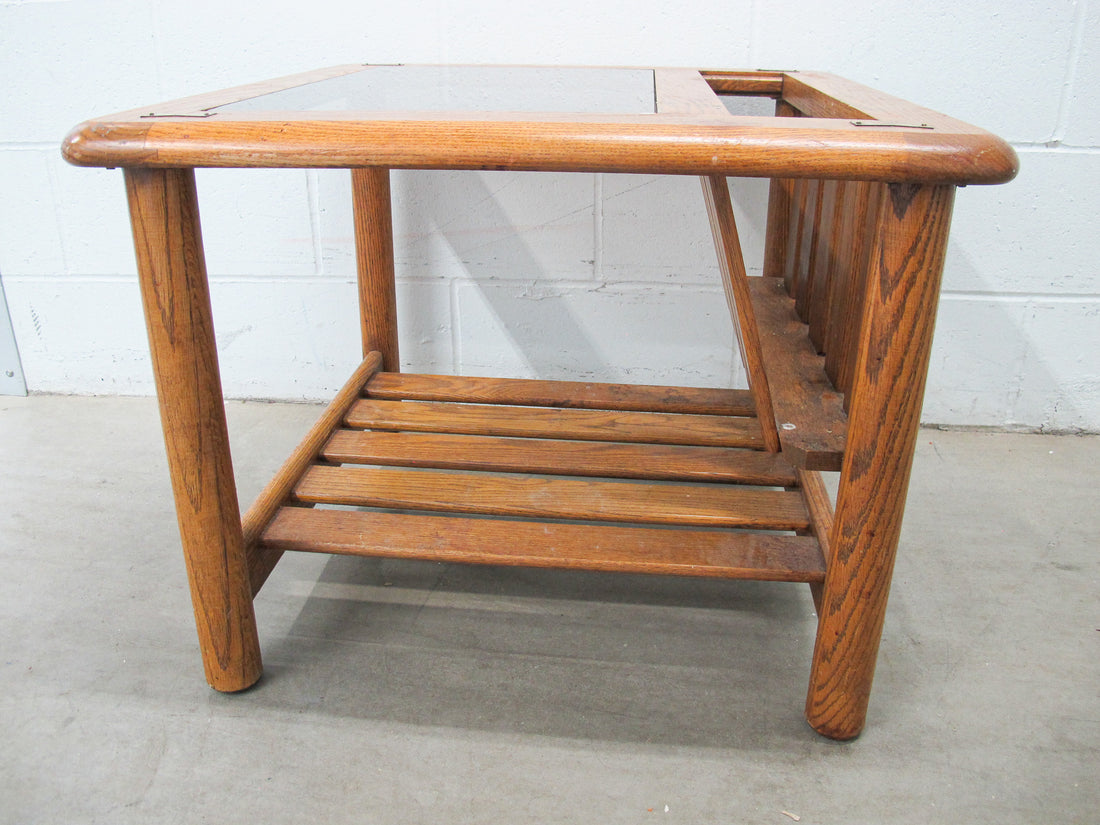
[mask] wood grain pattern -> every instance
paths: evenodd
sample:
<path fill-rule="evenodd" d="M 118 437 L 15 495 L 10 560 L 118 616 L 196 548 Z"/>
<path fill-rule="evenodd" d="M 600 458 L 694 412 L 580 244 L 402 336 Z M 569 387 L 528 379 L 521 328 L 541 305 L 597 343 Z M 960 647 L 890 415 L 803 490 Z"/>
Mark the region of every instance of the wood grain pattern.
<path fill-rule="evenodd" d="M 872 119 L 876 117 L 857 104 L 843 100 L 841 97 L 828 94 L 819 88 L 820 84 L 814 84 L 808 77 L 796 77 L 789 75 L 784 78 L 784 100 L 805 117 L 849 120 L 854 119 Z"/>
<path fill-rule="evenodd" d="M 755 448 L 762 447 L 759 424 L 756 419 L 572 409 L 511 408 L 489 405 L 378 401 L 367 399 L 354 404 L 345 421 L 349 426 L 359 428 L 522 437 Z"/>
<path fill-rule="evenodd" d="M 763 267 L 763 276 L 784 278 L 786 269 L 787 248 L 791 232 L 790 219 L 791 202 L 796 181 L 789 179 L 774 178 L 770 181 Z"/>
<path fill-rule="evenodd" d="M 309 465 L 316 460 L 329 437 L 340 424 L 352 403 L 358 398 L 365 383 L 381 366 L 382 356 L 378 351 L 368 354 L 313 426 L 252 504 L 242 521 L 244 545 L 248 556 L 250 584 L 253 597 L 258 593 L 279 560 L 281 553 L 262 548 L 258 544 L 259 536 L 278 508 L 286 502 L 296 482 Z"/>
<path fill-rule="evenodd" d="M 353 210 L 363 356 L 378 350 L 382 355 L 382 368 L 389 372 L 398 372 L 400 367 L 394 263 L 393 237 L 389 169 L 352 169 Z"/>
<path fill-rule="evenodd" d="M 191 170 L 127 170 L 125 178 L 143 303 L 175 502 L 206 678 L 211 686 L 220 691 L 239 691 L 259 680 L 262 666 L 228 438 L 201 235 L 194 175 Z"/>
<path fill-rule="evenodd" d="M 836 75 L 813 71 L 801 71 L 784 76 L 784 99 L 808 117 L 867 120 L 879 120 L 886 123 L 919 125 L 926 124 L 936 129 L 961 134 L 985 134 L 984 130 L 956 119 Z"/>
<path fill-rule="evenodd" d="M 763 270 L 764 277 L 785 277 L 786 269 L 787 246 L 792 229 L 791 224 L 791 215 L 793 191 L 796 182 L 789 178 L 775 178 L 771 179 L 766 222 L 765 243 Z M 798 111 L 780 99 L 776 101 L 775 114 L 777 118 L 798 117 Z"/>
<path fill-rule="evenodd" d="M 701 481 L 783 486 L 796 484 L 795 470 L 781 455 L 752 450 L 655 444 L 631 444 L 418 433 L 400 433 L 352 430 L 341 430 L 334 433 L 322 452 L 324 459 L 335 463 L 368 464 L 446 469 L 685 481 Z"/>
<path fill-rule="evenodd" d="M 810 517 L 810 527 L 807 533 L 817 539 L 822 555 L 822 562 L 827 570 L 832 557 L 831 552 L 830 535 L 833 528 L 833 509 L 831 500 L 821 474 L 816 471 L 798 470 L 799 485 Z M 816 611 L 820 617 L 822 611 L 824 591 L 822 582 L 812 582 L 810 585 Z"/>
<path fill-rule="evenodd" d="M 806 299 L 809 293 L 809 282 L 814 261 L 815 242 L 821 203 L 823 180 L 807 180 L 802 182 L 803 194 L 799 204 L 798 231 L 794 252 L 792 256 L 790 276 L 787 282 L 788 293 L 795 301 L 795 306 L 798 316 L 804 323 L 808 322 L 808 315 Z"/>
<path fill-rule="evenodd" d="M 491 515 L 723 527 L 793 530 L 807 528 L 809 521 L 800 494 L 723 485 L 660 484 L 523 476 L 501 476 L 416 470 L 315 466 L 308 470 L 294 489 L 295 499 L 309 503 L 337 504 Z"/>
<path fill-rule="evenodd" d="M 801 257 L 800 249 L 805 232 L 804 228 L 807 205 L 810 198 L 810 191 L 813 181 L 799 180 L 793 182 L 789 203 L 790 211 L 786 236 L 787 243 L 783 255 L 782 275 L 788 294 L 793 295 L 797 293 L 800 275 L 799 264 Z"/>
<path fill-rule="evenodd" d="M 833 76 L 810 72 L 655 70 L 657 115 L 483 113 L 214 111 L 227 102 L 361 69 L 347 66 L 103 117 L 74 128 L 62 146 L 66 159 L 77 165 L 124 166 L 141 287 L 179 523 L 206 677 L 217 690 L 240 690 L 254 683 L 262 670 L 251 598 L 283 549 L 501 564 L 810 582 L 819 617 L 805 716 L 822 735 L 842 740 L 858 735 L 864 723 L 898 542 L 928 363 L 955 184 L 1004 182 L 1016 175 L 1017 159 L 1009 145 L 976 127 Z M 477 169 L 688 174 L 702 176 L 747 362 L 751 359 L 755 399 L 745 392 L 395 375 L 398 363 L 389 168 Z M 193 167 L 352 167 L 364 347 L 380 351 L 367 359 L 250 511 L 242 527 L 233 479 L 194 184 Z M 724 182 L 727 175 L 772 177 L 763 279 L 746 279 Z M 777 95 L 776 118 L 732 117 L 714 93 Z M 835 513 L 815 468 L 842 470 Z M 325 509 L 327 503 L 419 509 L 417 515 Z M 389 370 L 360 388 L 380 365 Z"/>
<path fill-rule="evenodd" d="M 951 135 L 847 126 L 848 122 L 803 118 L 784 119 L 784 127 L 766 126 L 755 119 L 730 117 L 723 125 L 650 121 L 609 123 L 620 118 L 600 117 L 598 122 L 550 122 L 466 120 L 359 120 L 330 117 L 324 121 L 288 121 L 285 116 L 276 121 L 246 119 L 243 114 L 235 121 L 98 122 L 80 125 L 65 139 L 64 156 L 71 163 L 82 166 L 336 168 L 375 166 L 387 168 L 599 172 L 868 180 L 911 182 L 926 180 L 960 185 L 1002 183 L 1014 178 L 1018 166 L 1013 149 L 995 139 L 972 134 Z"/>
<path fill-rule="evenodd" d="M 781 73 L 784 100 L 810 117 L 768 119 L 732 116 L 710 104 L 701 111 L 646 115 L 485 113 L 353 112 L 216 111 L 210 117 L 146 117 L 161 106 L 146 107 L 78 125 L 62 144 L 65 158 L 76 165 L 170 167 L 188 166 L 346 168 L 360 167 L 620 172 L 949 183 L 997 183 L 1012 179 L 1018 166 L 1015 154 L 1007 144 L 982 130 L 832 76 L 810 73 Z M 934 128 L 920 129 L 855 125 L 852 115 L 897 123 L 916 118 Z M 240 97 L 235 92 L 201 96 L 193 101 Z M 776 72 L 758 75 L 772 88 Z M 732 83 L 743 85 L 753 73 L 747 72 Z M 337 74 L 355 69 L 336 67 Z"/>
<path fill-rule="evenodd" d="M 842 397 L 832 386 L 824 370 L 824 361 L 810 342 L 807 328 L 796 315 L 793 300 L 788 297 L 782 280 L 774 278 L 749 278 L 748 282 L 756 312 L 764 365 L 772 379 L 772 397 L 783 453 L 796 467 L 815 470 L 839 470 L 846 443 L 847 422 Z"/>
<path fill-rule="evenodd" d="M 718 118 L 731 118 L 729 112 L 708 83 L 697 70 L 687 69 L 659 69 L 654 72 L 656 102 L 658 112 L 668 112 L 687 113 Z"/>
<path fill-rule="evenodd" d="M 554 523 L 292 508 L 283 508 L 265 531 L 263 544 L 276 549 L 455 562 L 759 580 L 813 582 L 823 578 L 819 549 L 814 538 L 752 533 Z"/>
<path fill-rule="evenodd" d="M 701 74 L 705 80 L 716 93 L 722 95 L 744 95 L 777 97 L 781 96 L 784 82 L 782 73 L 775 72 L 715 70 L 703 70 Z"/>
<path fill-rule="evenodd" d="M 832 557 L 826 579 L 806 709 L 807 719 L 816 730 L 834 739 L 857 737 L 864 723 L 896 553 L 923 396 L 954 192 L 953 187 L 890 186 L 868 286 L 850 414 L 848 446 L 843 465 L 831 541 Z"/>
<path fill-rule="evenodd" d="M 831 295 L 834 284 L 835 257 L 841 190 L 845 183 L 836 181 L 822 181 L 820 199 L 805 298 L 806 307 L 804 315 L 809 328 L 809 337 L 819 353 L 824 353 L 829 321 L 829 312 L 832 306 Z"/>
<path fill-rule="evenodd" d="M 750 391 L 753 396 L 765 448 L 771 452 L 778 452 L 780 448 L 767 374 L 763 364 L 755 313 L 750 297 L 745 266 L 736 227 L 736 222 L 726 178 L 714 176 L 701 178 L 706 206 L 716 250 L 726 298 L 733 322 L 741 358 L 748 376 Z"/>
<path fill-rule="evenodd" d="M 829 318 L 825 339 L 826 371 L 837 390 L 845 394 L 846 410 L 857 360 L 860 325 L 863 314 L 864 298 L 872 250 L 878 225 L 880 204 L 886 188 L 883 184 L 849 182 L 845 185 L 841 196 L 840 213 L 836 231 L 831 241 L 833 245 Z"/>
<path fill-rule="evenodd" d="M 403 400 L 438 401 L 644 412 L 681 413 L 754 417 L 755 409 L 751 394 L 747 390 L 720 389 L 503 378 L 380 373 L 368 383 L 367 395 L 382 400 Z"/>

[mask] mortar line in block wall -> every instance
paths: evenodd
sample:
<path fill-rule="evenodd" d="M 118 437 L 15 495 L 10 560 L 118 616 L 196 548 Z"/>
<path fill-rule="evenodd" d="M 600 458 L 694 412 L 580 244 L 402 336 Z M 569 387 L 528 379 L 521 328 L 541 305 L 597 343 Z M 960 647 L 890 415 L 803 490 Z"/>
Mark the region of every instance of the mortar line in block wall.
<path fill-rule="evenodd" d="M 1008 304 L 1022 304 L 1041 303 L 1052 304 L 1063 303 L 1075 305 L 1093 302 L 1100 303 L 1100 293 L 1073 293 L 1067 292 L 1037 293 L 992 292 L 974 291 L 943 291 L 940 297 L 940 301 L 970 301 L 977 300 Z"/>
<path fill-rule="evenodd" d="M 1022 154 L 1081 155 L 1100 154 L 1100 146 L 1088 146 L 1059 142 L 1053 144 L 1049 142 L 1011 142 L 1010 144 L 1017 153 Z"/>
<path fill-rule="evenodd" d="M 72 273 L 69 251 L 69 243 L 67 239 L 68 229 L 62 217 L 62 211 L 61 204 L 63 203 L 61 181 L 55 164 L 46 163 L 46 172 L 51 196 L 53 217 L 56 229 L 63 276 L 67 279 Z"/>
<path fill-rule="evenodd" d="M 54 142 L 22 141 L 0 141 L 0 152 L 5 151 L 26 151 L 49 152 L 53 157 L 58 149 L 58 144 Z"/>
<path fill-rule="evenodd" d="M 759 37 L 758 37 L 760 26 L 758 5 L 757 0 L 750 0 L 749 11 L 748 17 L 749 21 L 748 29 L 749 35 L 749 41 L 747 45 L 748 57 L 747 65 L 756 66 L 760 63 L 757 57 Z"/>
<path fill-rule="evenodd" d="M 597 172 L 594 176 L 593 195 L 594 199 L 593 220 L 593 278 L 603 281 L 603 174 Z"/>
<path fill-rule="evenodd" d="M 306 187 L 311 237 L 314 256 L 314 272 L 316 277 L 322 277 L 325 273 L 320 213 L 320 206 L 319 179 L 317 170 L 309 168 L 306 172 Z"/>
<path fill-rule="evenodd" d="M 460 374 L 461 355 L 460 350 L 461 345 L 460 322 L 458 310 L 458 297 L 457 293 L 459 282 L 455 279 L 451 279 L 448 289 L 448 316 L 450 321 L 451 351 L 451 375 Z"/>
<path fill-rule="evenodd" d="M 1069 113 L 1076 84 L 1078 66 L 1083 49 L 1084 31 L 1088 8 L 1088 0 L 1076 0 L 1072 38 L 1067 58 L 1066 73 L 1062 86 L 1054 129 L 1049 142 L 1061 144 L 1069 128 Z"/>

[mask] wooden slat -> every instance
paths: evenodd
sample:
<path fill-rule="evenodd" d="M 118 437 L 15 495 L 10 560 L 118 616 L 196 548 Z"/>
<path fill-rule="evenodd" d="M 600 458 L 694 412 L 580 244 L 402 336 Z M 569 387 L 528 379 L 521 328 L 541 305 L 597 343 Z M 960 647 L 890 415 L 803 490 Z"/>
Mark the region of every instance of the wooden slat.
<path fill-rule="evenodd" d="M 879 215 L 886 187 L 882 184 L 854 182 L 847 185 L 841 223 L 836 240 L 840 248 L 834 276 L 835 283 L 831 299 L 830 328 L 826 343 L 826 370 L 837 389 L 845 394 L 845 406 L 847 410 L 857 356 L 857 349 L 870 264 L 871 251 L 875 244 Z"/>
<path fill-rule="evenodd" d="M 861 182 L 845 182 L 839 198 L 839 215 L 835 234 L 829 319 L 824 348 L 826 359 L 826 373 L 839 392 L 846 393 L 850 388 L 850 373 L 845 354 L 855 336 L 861 311 L 862 277 L 866 272 L 858 267 L 859 256 L 856 249 L 863 243 L 859 232 L 866 223 L 860 216 L 869 204 L 872 184 Z"/>
<path fill-rule="evenodd" d="M 796 479 L 794 468 L 779 454 L 726 448 L 520 439 L 424 433 L 399 433 L 353 430 L 341 430 L 333 434 L 322 454 L 325 459 L 332 462 L 482 471 L 513 472 L 662 480 L 703 481 L 782 486 L 794 486 Z"/>
<path fill-rule="evenodd" d="M 847 181 L 839 183 L 836 200 L 836 215 L 829 245 L 829 294 L 822 341 L 814 340 L 826 357 L 826 372 L 836 389 L 842 393 L 846 390 L 839 382 L 836 367 L 844 343 L 845 325 L 851 322 L 850 305 L 859 297 L 851 293 L 851 288 L 857 277 L 853 269 L 853 248 L 859 241 L 854 231 L 860 200 L 866 197 L 868 185 L 862 182 Z"/>
<path fill-rule="evenodd" d="M 275 475 L 256 499 L 243 518 L 242 525 L 245 548 L 248 555 L 250 581 L 253 597 L 257 594 L 279 560 L 279 554 L 258 547 L 257 542 L 261 532 L 280 506 L 284 504 L 298 478 L 316 458 L 329 437 L 340 424 L 349 407 L 359 395 L 364 384 L 382 365 L 382 354 L 375 351 L 368 354 Z"/>
<path fill-rule="evenodd" d="M 791 206 L 796 181 L 790 179 L 773 178 L 770 183 L 770 189 L 767 213 L 763 273 L 765 277 L 785 277 L 789 237 L 793 232 Z M 780 98 L 775 104 L 775 114 L 776 118 L 797 117 L 800 113 Z"/>
<path fill-rule="evenodd" d="M 823 556 L 823 563 L 827 569 L 830 560 L 830 535 L 833 528 L 834 515 L 831 499 L 820 472 L 807 470 L 798 470 L 799 485 L 810 519 L 811 524 L 809 529 L 818 540 Z"/>
<path fill-rule="evenodd" d="M 802 203 L 799 227 L 800 236 L 797 242 L 797 251 L 793 263 L 794 269 L 791 281 L 788 285 L 789 294 L 795 299 L 798 315 L 804 322 L 808 321 L 807 300 L 810 288 L 810 275 L 813 264 L 816 232 L 821 203 L 822 187 L 823 182 L 818 180 L 810 180 L 806 182 L 804 199 Z"/>
<path fill-rule="evenodd" d="M 823 92 L 793 75 L 787 75 L 784 84 L 784 100 L 808 117 L 836 119 L 864 119 L 872 117 L 863 109 Z"/>
<path fill-rule="evenodd" d="M 464 402 L 589 409 L 744 416 L 755 415 L 751 394 L 746 390 L 700 388 L 523 379 L 380 373 L 367 385 L 367 395 L 378 399 Z"/>
<path fill-rule="evenodd" d="M 823 353 L 829 312 L 835 242 L 838 220 L 838 208 L 842 183 L 837 181 L 822 181 L 820 207 L 817 216 L 813 249 L 809 273 L 805 315 L 809 328 L 809 336 L 819 353 Z"/>
<path fill-rule="evenodd" d="M 794 303 L 785 293 L 781 279 L 750 278 L 750 286 L 756 308 L 765 365 L 772 382 L 772 398 L 784 453 L 791 462 L 804 469 L 839 470 L 846 437 L 847 425 L 842 396 L 833 388 L 824 371 L 824 359 L 818 355 L 808 338 L 807 329 L 795 314 Z"/>
<path fill-rule="evenodd" d="M 748 290 L 747 277 L 726 178 L 718 176 L 701 177 L 704 196 L 728 306 L 731 313 L 741 358 L 746 370 L 760 425 L 765 448 L 771 452 L 778 452 L 780 446 L 771 403 L 768 377 L 763 366 L 754 311 Z"/>
<path fill-rule="evenodd" d="M 790 530 L 804 529 L 810 522 L 800 494 L 727 485 L 668 484 L 514 476 L 478 475 L 438 471 L 316 466 L 308 470 L 294 490 L 299 501 L 318 504 L 342 504 L 388 508 L 544 518 Z"/>
<path fill-rule="evenodd" d="M 729 117 L 729 112 L 699 71 L 692 69 L 666 69 L 654 69 L 655 96 L 658 112 L 690 113 L 705 116 Z"/>
<path fill-rule="evenodd" d="M 759 423 L 754 419 L 731 417 L 545 408 L 519 408 L 488 405 L 381 401 L 366 398 L 353 406 L 346 420 L 349 426 L 360 428 L 524 437 L 758 448 L 762 447 Z"/>
<path fill-rule="evenodd" d="M 784 98 L 810 117 L 867 120 L 878 120 L 888 123 L 918 126 L 924 124 L 935 127 L 935 131 L 970 133 L 981 132 L 977 128 L 937 112 L 837 76 L 810 71 L 787 75 L 784 85 Z"/>
<path fill-rule="evenodd" d="M 700 73 L 714 91 L 720 95 L 744 95 L 777 97 L 782 94 L 783 84 L 783 74 L 776 72 L 728 71 L 718 70 L 705 70 Z"/>
<path fill-rule="evenodd" d="M 815 471 L 798 470 L 800 488 L 810 517 L 811 525 L 807 533 L 817 538 L 822 556 L 822 563 L 827 568 L 831 558 L 830 534 L 833 528 L 833 510 L 831 500 L 820 473 Z M 823 582 L 815 582 L 810 585 L 815 607 L 819 616 L 821 615 L 823 594 Z"/>
<path fill-rule="evenodd" d="M 293 508 L 283 508 L 262 536 L 265 546 L 284 550 L 425 559 L 437 561 L 766 580 L 820 582 L 824 575 L 816 540 L 806 537 L 746 533 L 515 521 Z"/>
<path fill-rule="evenodd" d="M 806 180 L 796 180 L 792 183 L 788 203 L 788 211 L 786 241 L 783 257 L 783 266 L 781 274 L 784 280 L 788 293 L 792 295 L 796 294 L 798 286 L 798 263 L 800 255 L 800 244 L 802 239 L 805 208 L 810 182 Z"/>
<path fill-rule="evenodd" d="M 765 277 L 784 277 L 786 264 L 788 239 L 791 231 L 790 224 L 790 204 L 796 182 L 790 179 L 772 179 L 770 183 L 766 229 L 763 273 Z"/>

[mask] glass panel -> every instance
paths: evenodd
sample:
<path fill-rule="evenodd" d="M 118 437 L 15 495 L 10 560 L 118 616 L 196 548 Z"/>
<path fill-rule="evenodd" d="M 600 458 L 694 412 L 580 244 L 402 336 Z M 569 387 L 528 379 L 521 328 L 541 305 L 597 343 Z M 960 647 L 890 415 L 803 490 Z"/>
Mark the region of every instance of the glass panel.
<path fill-rule="evenodd" d="M 775 101 L 767 97 L 724 95 L 718 96 L 731 115 L 739 116 L 771 117 L 775 115 Z"/>
<path fill-rule="evenodd" d="M 654 71 L 636 69 L 467 66 L 371 66 L 352 73 L 217 107 L 217 111 L 386 111 L 397 112 L 478 111 L 616 114 L 653 114 L 655 110 Z"/>

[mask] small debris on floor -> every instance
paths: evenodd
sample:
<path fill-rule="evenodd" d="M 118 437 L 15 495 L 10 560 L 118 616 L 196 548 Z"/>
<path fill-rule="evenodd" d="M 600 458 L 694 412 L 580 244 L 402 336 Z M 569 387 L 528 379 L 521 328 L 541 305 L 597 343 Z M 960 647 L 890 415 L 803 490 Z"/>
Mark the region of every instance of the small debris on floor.
<path fill-rule="evenodd" d="M 783 810 L 781 813 L 796 822 L 800 821 L 802 819 L 799 815 Z"/>

